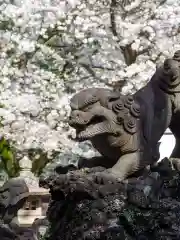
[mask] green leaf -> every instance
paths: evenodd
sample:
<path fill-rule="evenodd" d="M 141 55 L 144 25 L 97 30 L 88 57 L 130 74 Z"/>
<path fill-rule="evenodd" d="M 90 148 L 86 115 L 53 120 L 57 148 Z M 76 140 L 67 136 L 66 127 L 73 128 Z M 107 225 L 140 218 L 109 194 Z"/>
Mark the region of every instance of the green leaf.
<path fill-rule="evenodd" d="M 15 158 L 14 155 L 12 148 L 10 146 L 9 142 L 4 138 L 3 137 L 0 141 L 0 153 L 1 161 L 0 168 L 5 170 L 4 171 L 8 174 L 9 177 L 13 177 L 17 176 L 20 168 L 18 163 Z"/>

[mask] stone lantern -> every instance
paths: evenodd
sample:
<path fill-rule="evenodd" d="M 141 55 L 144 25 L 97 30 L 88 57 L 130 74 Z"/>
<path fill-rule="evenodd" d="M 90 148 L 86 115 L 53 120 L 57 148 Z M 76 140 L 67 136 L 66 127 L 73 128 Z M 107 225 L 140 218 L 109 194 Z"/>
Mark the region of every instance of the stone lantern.
<path fill-rule="evenodd" d="M 49 190 L 45 189 L 46 188 L 39 187 L 38 180 L 38 178 L 31 172 L 32 166 L 32 161 L 27 157 L 25 157 L 20 160 L 19 164 L 21 169 L 20 173 L 20 177 L 24 179 L 29 189 L 29 197 L 28 197 L 26 202 L 23 207 L 19 210 L 17 215 L 19 224 L 21 226 L 27 227 L 31 227 L 35 219 L 41 219 L 45 218 L 46 214 L 46 212 L 50 198 Z"/>

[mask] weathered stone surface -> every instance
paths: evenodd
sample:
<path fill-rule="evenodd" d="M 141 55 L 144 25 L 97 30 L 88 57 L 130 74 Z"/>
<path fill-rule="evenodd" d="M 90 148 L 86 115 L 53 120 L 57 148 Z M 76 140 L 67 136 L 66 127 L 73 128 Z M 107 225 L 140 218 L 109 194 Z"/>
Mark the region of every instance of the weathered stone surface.
<path fill-rule="evenodd" d="M 135 178 L 130 178 L 122 182 L 117 181 L 107 177 L 105 181 L 98 185 L 94 180 L 96 171 L 103 171 L 103 168 L 96 168 L 72 171 L 55 177 L 49 178 L 49 181 L 46 179 L 51 191 L 52 198 L 47 215 L 50 222 L 48 240 L 54 240 L 107 239 L 135 240 L 137 239 L 164 240 L 171 239 L 176 240 L 180 239 L 180 175 L 178 171 L 174 170 L 171 163 L 168 159 L 164 159 L 161 163 L 155 166 L 150 170 L 145 171 L 142 176 Z"/>
<path fill-rule="evenodd" d="M 176 139 L 176 144 L 172 154 L 172 158 L 180 158 L 180 140 L 179 136 L 180 106 L 179 102 L 180 96 L 180 51 L 176 51 L 172 57 L 165 60 L 163 64 L 157 68 L 150 81 L 142 88 L 132 95 L 122 95 L 117 91 L 104 88 L 87 88 L 75 94 L 71 99 L 70 105 L 72 110 L 69 119 L 69 123 L 76 131 L 76 140 L 81 141 L 90 140 L 95 149 L 104 157 L 102 161 L 94 162 L 96 166 L 105 166 L 112 175 L 116 175 L 119 179 L 123 180 L 134 173 L 145 168 L 147 165 L 151 165 L 159 159 L 159 141 L 167 128 L 169 127 Z M 99 174 L 99 179 L 103 178 L 107 171 Z M 85 167 L 85 164 L 78 167 Z"/>
<path fill-rule="evenodd" d="M 89 162 L 80 162 L 77 169 L 71 165 L 67 167 L 59 166 L 51 174 L 40 179 L 40 185 L 50 188 L 52 199 L 48 211 L 47 216 L 50 223 L 48 240 L 113 239 L 130 240 L 141 239 L 160 240 L 180 239 L 180 198 L 179 194 L 180 178 L 180 163 L 179 116 L 180 107 L 179 103 L 180 93 L 180 51 L 177 51 L 171 59 L 165 59 L 163 66 L 158 67 L 148 84 L 131 96 L 123 96 L 118 92 L 109 89 L 95 88 L 86 89 L 74 95 L 70 103 L 72 111 L 69 120 L 69 124 L 76 129 L 77 141 L 90 140 L 94 147 L 101 153 L 103 157 L 95 157 Z M 162 162 L 157 163 L 159 156 L 159 140 L 168 126 L 176 137 L 176 145 L 171 159 L 165 158 Z"/>
<path fill-rule="evenodd" d="M 8 225 L 0 224 L 0 235 L 2 240 L 14 240 L 18 239 L 17 236 L 12 229 L 10 229 Z"/>
<path fill-rule="evenodd" d="M 18 226 L 18 224 L 15 228 L 13 227 L 17 224 L 11 223 L 14 218 L 16 218 L 18 210 L 23 206 L 29 193 L 28 188 L 24 180 L 20 178 L 13 178 L 4 183 L 4 184 L 0 189 L 0 221 L 1 219 L 0 228 L 0 239 L 4 240 L 8 240 L 19 239 L 17 234 Z"/>

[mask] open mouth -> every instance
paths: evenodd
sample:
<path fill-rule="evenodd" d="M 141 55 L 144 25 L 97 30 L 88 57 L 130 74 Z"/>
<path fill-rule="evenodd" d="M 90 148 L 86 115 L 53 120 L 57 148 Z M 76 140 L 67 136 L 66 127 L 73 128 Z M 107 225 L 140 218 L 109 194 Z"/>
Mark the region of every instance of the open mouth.
<path fill-rule="evenodd" d="M 100 130 L 102 131 L 102 127 L 104 124 L 105 118 L 102 116 L 95 116 L 85 125 L 81 125 L 77 127 L 76 128 L 76 139 L 81 140 L 85 140 L 94 136 L 98 134 L 99 134 Z"/>

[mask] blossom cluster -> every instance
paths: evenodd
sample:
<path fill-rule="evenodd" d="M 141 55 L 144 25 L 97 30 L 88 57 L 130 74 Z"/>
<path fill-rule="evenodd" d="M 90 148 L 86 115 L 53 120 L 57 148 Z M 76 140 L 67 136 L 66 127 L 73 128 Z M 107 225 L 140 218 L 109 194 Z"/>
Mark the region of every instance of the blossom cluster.
<path fill-rule="evenodd" d="M 94 86 L 106 87 L 125 79 L 127 83 L 122 90 L 124 93 L 131 92 L 140 88 L 149 80 L 155 70 L 157 62 L 162 62 L 165 57 L 171 55 L 179 48 L 180 2 L 176 0 L 161 1 L 157 0 L 148 1 L 132 0 L 128 1 L 92 0 L 88 1 L 82 0 L 66 0 L 62 1 L 52 0 L 16 0 L 12 1 L 6 0 L 0 7 L 0 47 L 1 51 L 0 58 L 0 85 L 1 89 L 0 100 L 0 115 L 1 123 L 0 134 L 6 137 L 22 155 L 30 149 L 40 149 L 51 157 L 53 152 L 67 152 L 74 146 L 69 137 L 73 131 L 67 124 L 67 119 L 69 112 L 69 100 L 73 93 L 85 87 Z M 85 149 L 85 145 L 81 145 L 81 149 Z"/>

